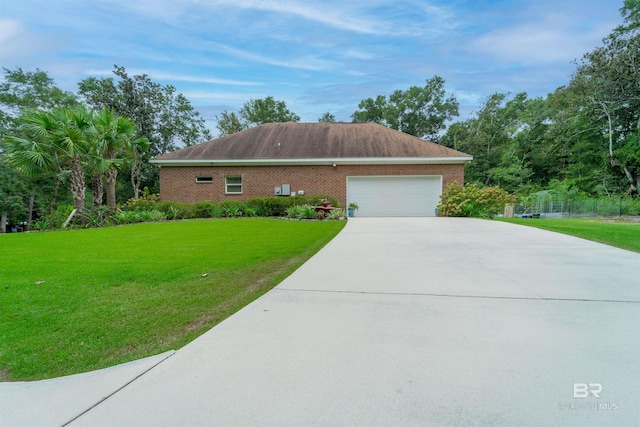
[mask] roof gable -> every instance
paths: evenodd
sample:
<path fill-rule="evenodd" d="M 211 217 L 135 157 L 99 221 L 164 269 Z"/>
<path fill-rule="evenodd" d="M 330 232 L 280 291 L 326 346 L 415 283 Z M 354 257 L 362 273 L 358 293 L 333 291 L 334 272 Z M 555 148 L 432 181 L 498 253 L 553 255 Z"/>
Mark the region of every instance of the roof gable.
<path fill-rule="evenodd" d="M 278 161 L 289 163 L 296 162 L 329 160 L 336 161 L 351 159 L 352 161 L 378 159 L 382 162 L 393 159 L 445 159 L 457 163 L 471 160 L 470 155 L 373 123 L 304 123 L 289 122 L 266 124 L 159 156 L 151 160 L 155 164 L 191 164 L 195 162 L 229 162 L 233 163 L 248 162 L 248 163 Z"/>

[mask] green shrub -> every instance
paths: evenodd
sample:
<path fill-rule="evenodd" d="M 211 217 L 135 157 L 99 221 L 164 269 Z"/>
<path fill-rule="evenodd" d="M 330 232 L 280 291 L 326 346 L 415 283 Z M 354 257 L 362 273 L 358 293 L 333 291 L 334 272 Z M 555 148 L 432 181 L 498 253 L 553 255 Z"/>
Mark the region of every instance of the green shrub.
<path fill-rule="evenodd" d="M 640 198 L 632 198 L 628 197 L 623 199 L 621 205 L 622 205 L 621 212 L 622 215 L 640 215 Z"/>
<path fill-rule="evenodd" d="M 286 211 L 287 217 L 297 219 L 312 219 L 316 218 L 316 212 L 314 206 L 312 206 L 307 204 L 302 205 L 294 205 L 289 207 Z"/>
<path fill-rule="evenodd" d="M 338 208 L 330 211 L 327 217 L 327 219 L 332 220 L 338 220 L 342 218 L 346 217 L 346 212 L 344 209 Z"/>
<path fill-rule="evenodd" d="M 47 230 L 60 229 L 74 209 L 74 205 L 60 205 L 53 213 L 44 216 L 39 219 L 35 224 L 35 228 L 39 230 Z"/>
<path fill-rule="evenodd" d="M 244 215 L 248 217 L 254 217 L 258 216 L 257 211 L 257 209 L 253 207 L 245 206 L 244 209 Z"/>
<path fill-rule="evenodd" d="M 142 192 L 141 196 L 137 199 L 133 198 L 129 199 L 121 208 L 123 210 L 129 210 L 150 209 L 155 207 L 160 201 L 160 196 L 157 194 L 151 194 L 146 186 Z"/>
<path fill-rule="evenodd" d="M 84 227 L 85 228 L 100 227 L 113 224 L 113 218 L 112 213 L 108 206 L 101 206 L 92 210 L 88 210 L 80 214 L 75 217 L 73 222 L 74 226 Z"/>
<path fill-rule="evenodd" d="M 241 201 L 233 200 L 228 200 L 220 203 L 220 207 L 223 213 L 223 216 L 228 217 L 233 217 L 242 216 L 245 205 L 245 203 Z"/>
<path fill-rule="evenodd" d="M 114 214 L 114 221 L 118 224 L 129 224 L 143 222 L 147 222 L 158 221 L 166 219 L 166 215 L 161 211 L 156 209 L 152 209 L 144 210 L 140 209 L 138 210 L 120 210 Z"/>
<path fill-rule="evenodd" d="M 327 200 L 335 207 L 340 207 L 340 203 L 335 197 L 323 195 L 304 196 L 296 195 L 297 196 L 286 197 L 278 196 L 270 197 L 249 199 L 245 202 L 247 206 L 256 210 L 256 216 L 288 216 L 287 211 L 288 207 L 306 205 L 316 206 L 320 205 L 323 198 Z"/>
<path fill-rule="evenodd" d="M 440 202 L 438 206 L 439 213 L 444 216 L 463 217 L 493 217 L 504 210 L 504 206 L 509 203 L 515 203 L 517 197 L 508 193 L 499 187 L 487 187 L 481 188 L 475 184 L 462 185 L 455 182 L 448 185 L 440 198 Z"/>
<path fill-rule="evenodd" d="M 218 205 L 216 205 L 211 209 L 210 214 L 212 218 L 223 218 L 225 215 L 225 213 L 222 207 Z"/>
<path fill-rule="evenodd" d="M 313 205 L 304 204 L 306 205 L 301 205 L 302 220 L 303 219 L 315 219 L 317 214 L 315 209 Z"/>
<path fill-rule="evenodd" d="M 117 224 L 127 224 L 139 222 L 139 212 L 134 210 L 132 211 L 122 210 L 114 213 L 114 219 Z"/>
<path fill-rule="evenodd" d="M 170 201 L 164 201 L 156 204 L 155 209 L 159 210 L 165 214 L 167 218 L 172 219 L 189 219 L 195 217 L 193 205 L 178 202 Z"/>
<path fill-rule="evenodd" d="M 268 198 L 264 198 L 264 207 L 268 216 L 282 216 L 286 214 L 286 208 L 293 206 L 293 200 L 289 197 L 270 197 Z"/>
<path fill-rule="evenodd" d="M 212 210 L 217 206 L 215 202 L 207 200 L 203 201 L 196 202 L 193 206 L 193 213 L 194 217 L 199 218 L 207 218 L 212 217 Z"/>
<path fill-rule="evenodd" d="M 300 206 L 290 206 L 290 207 L 286 209 L 286 215 L 288 218 L 292 218 L 296 219 L 301 217 L 301 210 Z"/>

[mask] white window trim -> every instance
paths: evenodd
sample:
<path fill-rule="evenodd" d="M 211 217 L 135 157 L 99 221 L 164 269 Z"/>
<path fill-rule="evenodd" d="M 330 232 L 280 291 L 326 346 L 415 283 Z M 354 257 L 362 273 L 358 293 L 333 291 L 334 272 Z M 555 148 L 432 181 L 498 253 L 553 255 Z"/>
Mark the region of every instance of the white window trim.
<path fill-rule="evenodd" d="M 225 176 L 225 194 L 233 195 L 242 194 L 243 192 L 243 184 L 242 182 L 243 180 L 242 176 Z M 229 178 L 238 178 L 240 179 L 240 183 L 235 183 L 229 184 L 228 181 Z M 229 191 L 229 186 L 239 186 L 241 191 L 237 192 L 233 191 Z"/>
<path fill-rule="evenodd" d="M 213 177 L 211 176 L 196 176 L 196 183 L 201 184 L 209 184 L 213 183 Z M 204 177 L 204 180 L 200 180 L 203 179 Z"/>

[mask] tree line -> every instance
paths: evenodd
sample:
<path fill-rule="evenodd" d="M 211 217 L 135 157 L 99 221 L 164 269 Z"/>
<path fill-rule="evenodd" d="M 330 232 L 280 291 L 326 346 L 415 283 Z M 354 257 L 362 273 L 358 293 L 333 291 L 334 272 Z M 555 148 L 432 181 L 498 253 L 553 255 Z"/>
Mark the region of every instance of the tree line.
<path fill-rule="evenodd" d="M 592 51 L 581 57 L 568 83 L 547 96 L 531 98 L 525 93 L 495 93 L 468 119 L 458 122 L 459 106 L 457 100 L 445 91 L 445 81 L 440 75 L 427 79 L 425 84 L 362 100 L 350 118 L 355 122 L 373 122 L 474 155 L 474 160 L 465 168 L 465 181 L 482 186 L 499 186 L 512 193 L 526 195 L 546 188 L 591 195 L 638 195 L 640 185 L 640 0 L 626 0 L 620 10 L 623 22 Z M 106 188 L 106 209 L 114 209 L 118 200 L 138 197 L 141 189 L 146 187 L 152 192 L 159 191 L 157 169 L 147 161 L 152 157 L 213 138 L 201 116 L 175 87 L 154 82 L 146 75 L 129 75 L 124 67 L 114 66 L 114 77 L 83 79 L 76 94 L 59 90 L 45 71 L 4 70 L 4 78 L 0 85 L 0 209 L 3 227 L 8 219 L 30 221 L 34 210 L 41 215 L 53 212 L 57 205 L 72 202 L 77 210 L 85 209 L 84 188 L 89 182 L 93 210 L 103 206 L 103 183 Z M 216 118 L 219 135 L 223 136 L 265 123 L 299 121 L 300 117 L 288 109 L 286 103 L 270 97 L 248 100 L 239 111 L 224 111 Z M 317 119 L 321 122 L 335 122 L 335 115 L 327 112 Z"/>
<path fill-rule="evenodd" d="M 142 188 L 147 187 L 158 192 L 158 170 L 147 162 L 152 157 L 212 138 L 204 120 L 185 97 L 176 91 L 175 87 L 154 82 L 146 75 L 129 75 L 124 67 L 114 66 L 114 77 L 100 78 L 90 77 L 79 82 L 77 93 L 66 92 L 58 88 L 46 72 L 41 70 L 29 71 L 4 69 L 4 78 L 0 85 L 0 226 L 4 232 L 8 221 L 32 223 L 34 210 L 37 215 L 51 215 L 58 206 L 72 204 L 81 213 L 90 205 L 92 210 L 115 210 L 117 202 L 138 197 Z M 91 188 L 91 203 L 85 202 L 85 189 Z"/>

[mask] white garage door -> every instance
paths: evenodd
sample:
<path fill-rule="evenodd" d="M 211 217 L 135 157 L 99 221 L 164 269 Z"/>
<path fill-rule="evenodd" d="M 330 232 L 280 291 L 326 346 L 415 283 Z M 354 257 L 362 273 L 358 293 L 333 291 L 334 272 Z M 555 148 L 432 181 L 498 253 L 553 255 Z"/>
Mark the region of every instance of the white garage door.
<path fill-rule="evenodd" d="M 369 177 L 347 177 L 347 195 L 348 203 L 356 202 L 360 207 L 355 216 L 370 217 L 415 216 L 435 216 L 435 209 L 438 203 L 442 187 L 442 176 L 379 176 Z"/>

